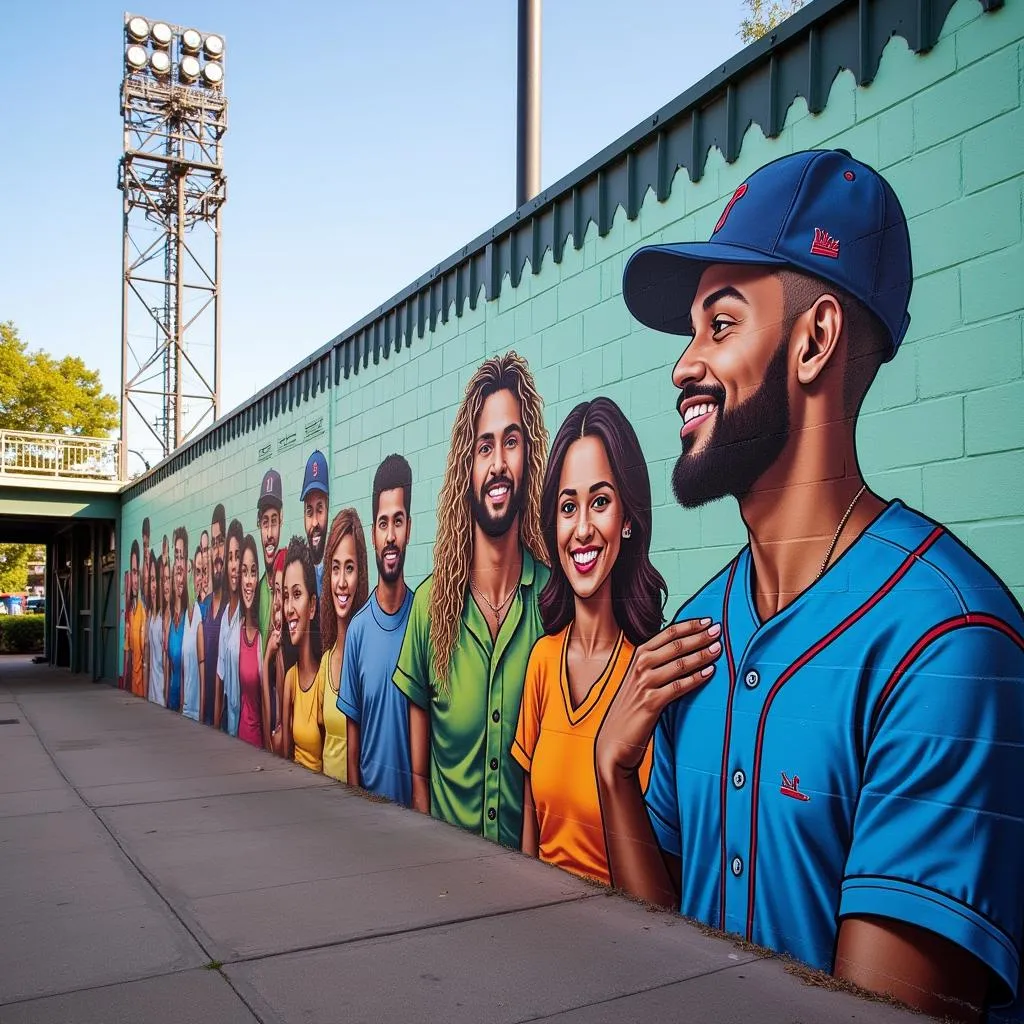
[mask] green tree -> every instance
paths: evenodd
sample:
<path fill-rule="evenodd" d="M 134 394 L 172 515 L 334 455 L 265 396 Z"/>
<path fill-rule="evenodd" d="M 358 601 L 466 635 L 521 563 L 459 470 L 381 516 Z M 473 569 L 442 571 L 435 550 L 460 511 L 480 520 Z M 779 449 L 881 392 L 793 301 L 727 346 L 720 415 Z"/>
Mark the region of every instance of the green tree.
<path fill-rule="evenodd" d="M 35 549 L 35 545 L 27 544 L 0 544 L 0 593 L 22 593 L 26 591 L 28 579 L 28 562 Z"/>
<path fill-rule="evenodd" d="M 739 34 L 744 44 L 749 44 L 770 32 L 804 5 L 804 0 L 744 0 L 744 6 L 750 11 L 750 15 L 741 21 Z"/>
<path fill-rule="evenodd" d="M 98 371 L 90 370 L 78 356 L 66 356 L 58 360 L 42 350 L 30 352 L 12 321 L 0 322 L 0 429 L 76 434 L 90 436 L 105 436 L 118 425 L 119 409 L 117 399 L 104 392 Z"/>

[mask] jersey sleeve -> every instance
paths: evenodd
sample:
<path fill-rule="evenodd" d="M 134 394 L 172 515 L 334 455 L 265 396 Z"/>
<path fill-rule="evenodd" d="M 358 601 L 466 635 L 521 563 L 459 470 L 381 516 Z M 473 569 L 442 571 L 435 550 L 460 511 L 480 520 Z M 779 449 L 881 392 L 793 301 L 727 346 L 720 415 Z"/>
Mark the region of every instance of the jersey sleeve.
<path fill-rule="evenodd" d="M 360 670 L 361 631 L 359 623 L 354 623 L 346 635 L 342 663 L 342 667 L 337 708 L 356 724 L 361 724 L 361 711 L 363 699 L 362 674 Z"/>
<path fill-rule="evenodd" d="M 527 667 L 515 736 L 510 751 L 513 758 L 526 772 L 530 772 L 534 753 L 540 730 L 541 710 L 540 703 L 541 691 L 545 681 L 543 648 L 544 644 L 542 639 L 533 646 Z"/>
<path fill-rule="evenodd" d="M 677 795 L 673 708 L 670 704 L 659 717 L 652 740 L 653 752 L 650 744 L 640 767 L 641 782 L 646 771 L 648 780 L 644 797 L 650 822 L 659 845 L 666 851 L 676 856 L 681 856 L 681 842 L 678 799 Z"/>
<path fill-rule="evenodd" d="M 1003 998 L 1017 989 L 1024 900 L 1024 641 L 990 626 L 964 625 L 922 642 L 922 650 L 899 679 L 889 679 L 890 692 L 874 714 L 874 730 L 867 743 L 862 786 L 840 900 L 839 917 L 873 914 L 896 919 L 942 935 L 979 958 L 1004 985 Z"/>
<path fill-rule="evenodd" d="M 393 680 L 404 695 L 422 709 L 428 709 L 431 701 L 429 634 L 429 585 L 425 583 L 415 593 Z"/>

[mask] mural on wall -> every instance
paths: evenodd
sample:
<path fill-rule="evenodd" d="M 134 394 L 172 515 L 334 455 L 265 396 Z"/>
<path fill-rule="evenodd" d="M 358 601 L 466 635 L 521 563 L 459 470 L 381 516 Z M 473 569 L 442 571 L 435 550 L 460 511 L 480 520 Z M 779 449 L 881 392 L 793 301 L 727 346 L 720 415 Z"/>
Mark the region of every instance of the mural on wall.
<path fill-rule="evenodd" d="M 785 157 L 754 171 L 725 204 L 708 242 L 648 245 L 632 253 L 623 272 L 623 300 L 635 320 L 682 338 L 672 376 L 679 397 L 663 428 L 681 432 L 671 491 L 684 509 L 735 499 L 749 540 L 713 578 L 686 580 L 689 600 L 668 610 L 668 587 L 652 556 L 652 482 L 637 432 L 617 403 L 601 393 L 580 402 L 550 431 L 530 364 L 511 350 L 479 364 L 455 413 L 437 511 L 431 573 L 413 589 L 404 568 L 413 532 L 413 470 L 403 454 L 390 453 L 376 466 L 367 508 L 330 506 L 330 452 L 311 451 L 300 482 L 271 467 L 263 473 L 253 513 L 215 505 L 194 549 L 184 526 L 168 524 L 131 541 L 126 578 L 124 688 L 306 767 L 703 922 L 934 1014 L 1010 1004 L 1019 989 L 1024 895 L 1024 615 L 1006 586 L 962 541 L 900 499 L 877 496 L 861 476 L 856 439 L 859 411 L 881 365 L 897 357 L 907 329 L 914 267 L 901 201 L 881 175 L 843 150 L 810 150 Z"/>

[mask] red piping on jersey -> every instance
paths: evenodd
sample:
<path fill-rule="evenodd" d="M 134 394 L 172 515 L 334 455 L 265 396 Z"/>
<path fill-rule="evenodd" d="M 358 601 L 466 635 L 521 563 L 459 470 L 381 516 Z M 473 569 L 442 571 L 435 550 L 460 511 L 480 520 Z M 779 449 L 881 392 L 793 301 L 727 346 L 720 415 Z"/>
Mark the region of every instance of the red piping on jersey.
<path fill-rule="evenodd" d="M 747 920 L 745 937 L 747 941 L 752 941 L 755 896 L 756 890 L 756 863 L 759 793 L 762 748 L 768 712 L 774 699 L 783 686 L 802 668 L 843 634 L 881 601 L 902 579 L 916 562 L 939 538 L 944 532 L 944 528 L 938 525 L 914 551 L 910 553 L 899 567 L 873 595 L 803 654 L 780 675 L 769 692 L 761 711 L 757 730 L 754 756 L 749 867 Z"/>
<path fill-rule="evenodd" d="M 726 881 L 727 875 L 726 807 L 729 773 L 728 758 L 731 734 L 732 706 L 736 679 L 735 668 L 729 635 L 728 612 L 731 591 L 738 563 L 738 558 L 733 561 L 725 588 L 722 619 L 722 635 L 729 673 L 729 685 L 726 711 L 722 758 L 720 791 L 721 853 L 720 876 L 720 909 L 719 928 L 725 930 Z"/>
<path fill-rule="evenodd" d="M 871 734 L 874 734 L 883 706 L 902 677 L 912 664 L 929 645 L 946 634 L 960 628 L 975 626 L 991 628 L 1001 633 L 1012 641 L 1024 651 L 1024 639 L 1010 626 L 999 618 L 986 613 L 966 613 L 938 624 L 932 628 L 919 639 L 901 660 L 878 697 L 871 718 Z"/>

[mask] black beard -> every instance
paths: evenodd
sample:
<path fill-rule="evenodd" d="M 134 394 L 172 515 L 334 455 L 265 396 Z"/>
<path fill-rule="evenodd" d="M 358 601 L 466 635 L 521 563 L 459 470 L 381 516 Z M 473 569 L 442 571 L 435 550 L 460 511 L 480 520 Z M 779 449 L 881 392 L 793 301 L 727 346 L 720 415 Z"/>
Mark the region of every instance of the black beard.
<path fill-rule="evenodd" d="M 321 538 L 319 543 L 314 546 L 308 534 L 307 537 L 307 543 L 311 553 L 312 559 L 315 565 L 320 564 L 323 558 L 326 539 L 326 533 L 321 532 Z"/>
<path fill-rule="evenodd" d="M 380 552 L 376 552 L 376 560 L 378 572 L 381 580 L 386 584 L 391 585 L 397 582 L 402 576 L 404 568 L 404 563 L 405 551 L 394 545 L 388 545 Z M 394 570 L 389 572 L 385 570 L 384 556 L 391 552 L 397 552 L 398 559 Z"/>
<path fill-rule="evenodd" d="M 715 419 L 710 436 L 703 450 L 693 454 L 695 440 L 693 434 L 683 439 L 682 450 L 673 470 L 672 485 L 676 499 L 684 508 L 695 508 L 729 495 L 741 501 L 781 454 L 789 435 L 789 414 L 787 384 L 788 341 L 781 341 L 766 370 L 762 384 L 752 396 L 738 405 L 730 412 L 725 411 L 725 390 L 718 386 L 684 386 L 679 400 L 705 396 L 716 401 Z"/>
<path fill-rule="evenodd" d="M 507 533 L 522 507 L 522 492 L 516 489 L 510 477 L 489 479 L 482 487 L 479 495 L 469 492 L 474 519 L 486 535 L 493 538 L 500 537 Z M 497 483 L 503 483 L 509 487 L 509 499 L 505 510 L 499 517 L 492 516 L 486 507 L 485 491 Z"/>

